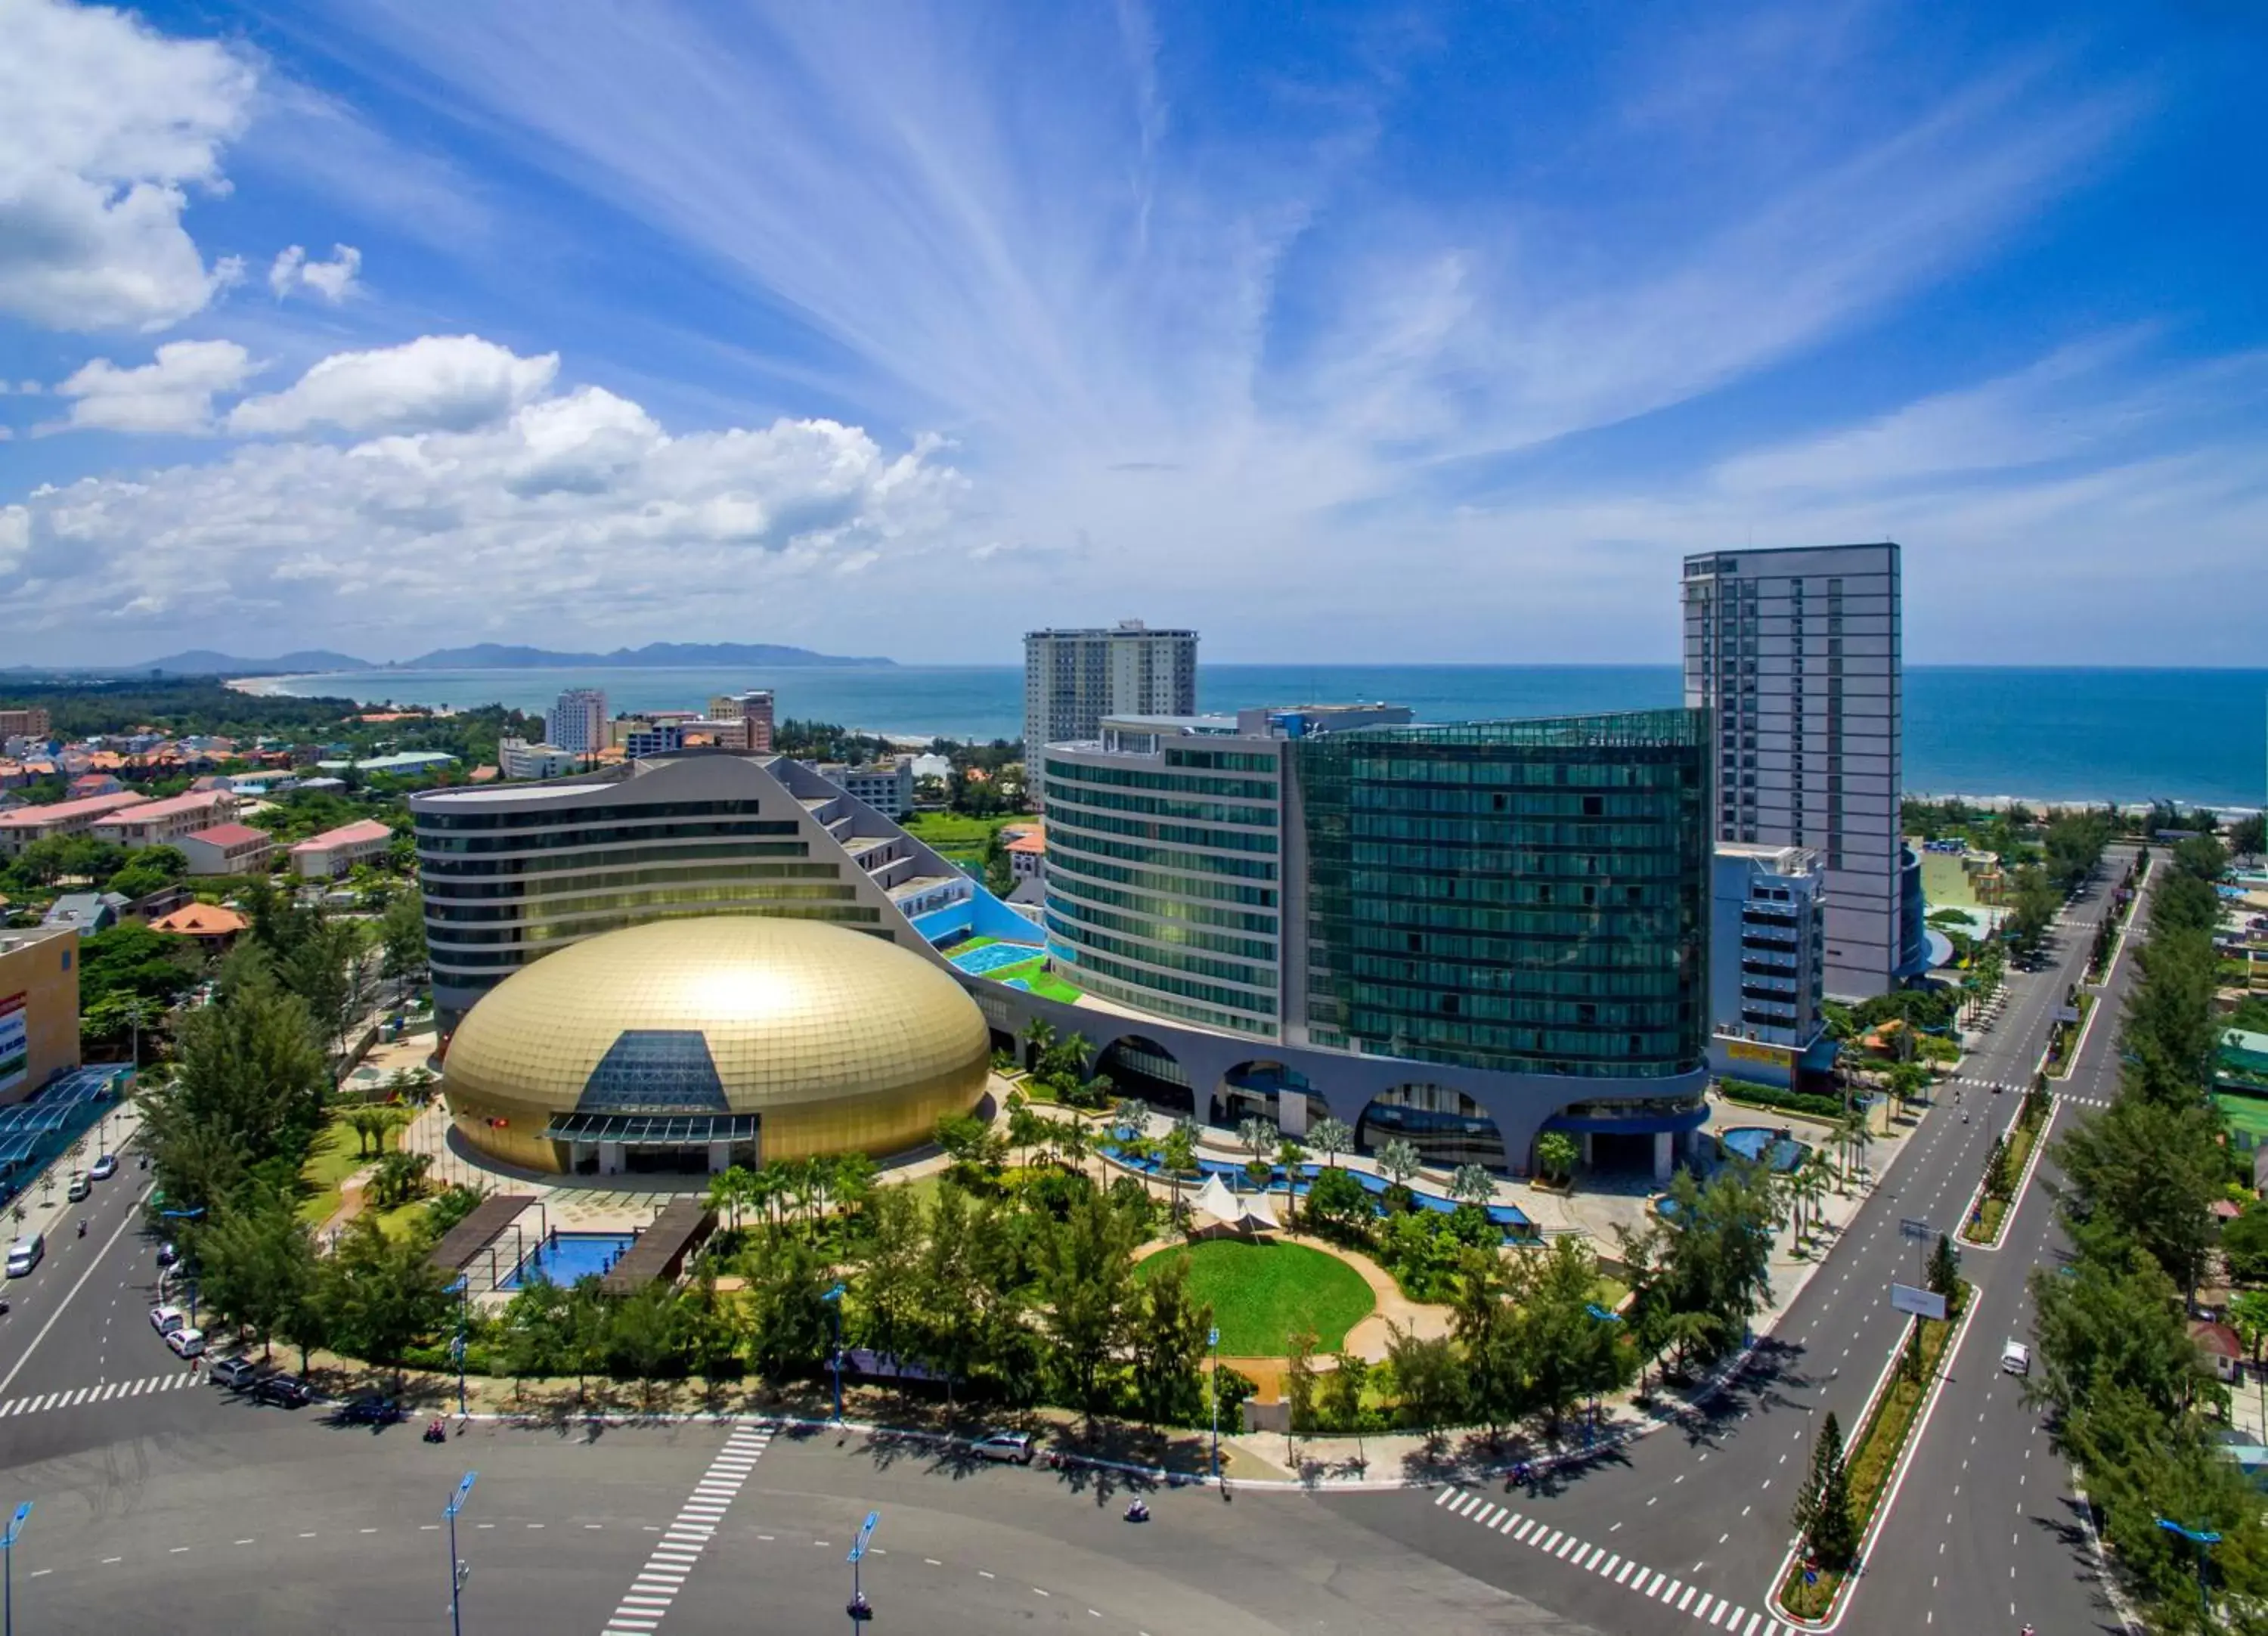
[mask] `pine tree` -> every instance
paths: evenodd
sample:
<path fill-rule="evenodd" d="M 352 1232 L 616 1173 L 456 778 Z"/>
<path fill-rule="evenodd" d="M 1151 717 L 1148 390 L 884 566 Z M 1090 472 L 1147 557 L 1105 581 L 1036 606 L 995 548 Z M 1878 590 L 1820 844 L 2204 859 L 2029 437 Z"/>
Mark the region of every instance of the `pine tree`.
<path fill-rule="evenodd" d="M 1843 1441 L 1837 1419 L 1830 1411 L 1825 1417 L 1814 1448 L 1811 1465 L 1796 1503 L 1794 1520 L 1817 1560 L 1827 1567 L 1846 1566 L 1857 1550 L 1857 1530 L 1845 1467 Z"/>
<path fill-rule="evenodd" d="M 1959 1302 L 1958 1261 L 1948 1234 L 1940 1234 L 1930 1259 L 1927 1273 L 1927 1286 L 1930 1291 L 1946 1297 L 1949 1315 L 1957 1309 Z"/>
<path fill-rule="evenodd" d="M 1988 1197 L 2006 1198 L 2009 1190 L 2008 1156 L 2005 1138 L 1996 1135 L 1984 1168 L 1984 1190 Z"/>

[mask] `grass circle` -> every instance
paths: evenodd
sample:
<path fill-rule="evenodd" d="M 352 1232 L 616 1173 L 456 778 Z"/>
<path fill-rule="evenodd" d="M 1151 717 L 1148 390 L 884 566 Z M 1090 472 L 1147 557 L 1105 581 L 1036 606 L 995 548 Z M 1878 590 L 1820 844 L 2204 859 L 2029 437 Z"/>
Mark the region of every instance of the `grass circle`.
<path fill-rule="evenodd" d="M 1190 1294 L 1197 1302 L 1211 1304 L 1220 1332 L 1219 1352 L 1226 1356 L 1274 1357 L 1288 1352 L 1288 1336 L 1307 1330 L 1316 1333 L 1319 1354 L 1339 1350 L 1350 1328 L 1374 1311 L 1375 1301 L 1368 1284 L 1354 1268 L 1335 1256 L 1303 1245 L 1214 1238 L 1183 1249 L 1163 1250 L 1145 1259 L 1136 1270 L 1138 1279 L 1153 1278 L 1168 1262 L 1187 1261 Z"/>

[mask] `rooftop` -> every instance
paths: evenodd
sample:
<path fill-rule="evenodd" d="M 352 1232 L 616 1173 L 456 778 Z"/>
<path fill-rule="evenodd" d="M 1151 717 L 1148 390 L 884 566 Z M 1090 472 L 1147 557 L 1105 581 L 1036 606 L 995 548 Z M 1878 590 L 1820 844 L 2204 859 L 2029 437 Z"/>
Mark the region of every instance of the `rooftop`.
<path fill-rule="evenodd" d="M 243 932 L 249 924 L 240 913 L 225 906 L 193 903 L 150 923 L 152 931 L 182 935 L 210 936 L 232 935 Z"/>
<path fill-rule="evenodd" d="M 133 792 L 122 792 L 77 800 L 30 806 L 0 816 L 0 828 L 30 829 L 80 817 L 93 818 L 124 808 L 150 803 L 150 797 Z"/>
<path fill-rule="evenodd" d="M 334 847 L 390 838 L 393 832 L 387 825 L 378 820 L 364 819 L 322 832 L 294 844 L 290 850 L 293 854 L 325 850 Z"/>
<path fill-rule="evenodd" d="M 167 799 L 136 805 L 130 814 L 122 814 L 121 822 L 158 821 L 206 811 L 229 799 L 227 791 L 209 790 L 191 792 Z"/>
<path fill-rule="evenodd" d="M 212 845 L 230 846 L 256 842 L 265 842 L 271 838 L 268 832 L 239 822 L 229 822 L 208 827 L 190 833 L 190 837 Z"/>

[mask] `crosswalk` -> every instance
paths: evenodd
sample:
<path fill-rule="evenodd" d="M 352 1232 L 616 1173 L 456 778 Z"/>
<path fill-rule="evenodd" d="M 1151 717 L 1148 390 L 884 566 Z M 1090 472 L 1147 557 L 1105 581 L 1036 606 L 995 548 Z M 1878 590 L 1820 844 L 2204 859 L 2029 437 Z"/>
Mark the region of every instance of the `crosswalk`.
<path fill-rule="evenodd" d="M 731 1503 L 770 1441 L 772 1426 L 738 1425 L 650 1556 L 648 1561 L 605 1625 L 603 1636 L 648 1636 L 657 1629 L 686 1578 L 720 1525 Z"/>
<path fill-rule="evenodd" d="M 1971 1076 L 1955 1076 L 1943 1082 L 1951 1085 L 2020 1094 L 2028 1087 L 2024 1085 Z M 2110 1099 L 2103 1097 L 2073 1094 L 2060 1089 L 2051 1080 L 2048 1089 L 2056 1101 L 2078 1106 L 2108 1108 Z"/>
<path fill-rule="evenodd" d="M 1559 1530 L 1492 1501 L 1485 1492 L 1451 1485 L 1437 1494 L 1436 1506 L 1466 1520 L 1586 1571 L 1732 1636 L 1794 1636 L 1797 1628 L 1737 1604 Z"/>
<path fill-rule="evenodd" d="M 20 1414 L 36 1414 L 185 1388 L 196 1384 L 202 1377 L 184 1369 L 163 1374 L 18 1397 L 0 1404 L 0 1419 Z"/>

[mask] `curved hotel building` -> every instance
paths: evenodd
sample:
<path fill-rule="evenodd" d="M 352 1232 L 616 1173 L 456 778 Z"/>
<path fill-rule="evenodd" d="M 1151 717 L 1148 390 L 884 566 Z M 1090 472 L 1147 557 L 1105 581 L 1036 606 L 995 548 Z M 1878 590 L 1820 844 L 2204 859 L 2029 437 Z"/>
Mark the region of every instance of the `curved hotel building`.
<path fill-rule="evenodd" d="M 1669 1171 L 1681 1137 L 1705 1124 L 1711 820 L 1706 718 L 1684 710 L 1504 723 L 1416 726 L 1401 708 L 1356 705 L 1246 711 L 1236 717 L 1106 716 L 1094 740 L 1046 744 L 1033 771 L 1048 812 L 1044 919 L 1037 925 L 814 769 L 786 758 L 699 750 L 558 783 L 442 791 L 414 797 L 436 996 L 446 1033 L 487 990 L 549 951 L 617 927 L 680 916 L 755 913 L 823 920 L 895 942 L 950 971 L 977 1005 L 997 1048 L 1012 1047 L 1035 1021 L 1084 1040 L 1118 1089 L 1223 1124 L 1261 1114 L 1296 1136 L 1327 1112 L 1356 1127 L 1362 1147 L 1400 1136 L 1436 1166 L 1470 1162 L 1525 1173 L 1545 1129 L 1577 1136 L 1590 1161 Z"/>

